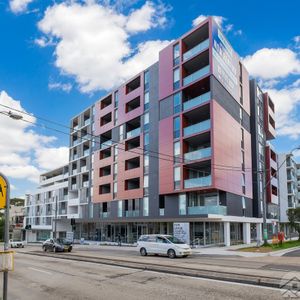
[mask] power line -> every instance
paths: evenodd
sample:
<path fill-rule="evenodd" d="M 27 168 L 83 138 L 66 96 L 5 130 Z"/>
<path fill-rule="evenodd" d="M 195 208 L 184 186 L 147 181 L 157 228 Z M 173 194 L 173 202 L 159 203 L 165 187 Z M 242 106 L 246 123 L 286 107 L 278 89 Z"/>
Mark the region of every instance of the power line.
<path fill-rule="evenodd" d="M 109 146 L 113 146 L 119 150 L 130 152 L 136 154 L 143 156 L 147 155 L 154 158 L 158 159 L 172 162 L 176 161 L 181 160 L 181 163 L 194 162 L 194 160 L 186 160 L 180 157 L 173 156 L 168 154 L 164 154 L 156 151 L 150 150 L 145 151 L 145 149 L 140 147 L 136 147 L 135 149 L 140 149 L 143 153 L 136 152 L 132 150 L 126 150 L 122 148 L 119 148 L 114 145 L 106 145 Z M 226 171 L 231 171 L 259 173 L 265 172 L 267 170 L 259 170 L 256 172 L 250 168 L 244 168 L 236 166 L 230 166 L 214 164 L 211 164 L 211 166 L 214 166 L 214 169 Z M 34 116 L 32 114 L 1 104 L 0 105 L 6 108 L 11 109 L 20 113 L 28 115 L 42 120 L 68 129 L 73 130 L 73 128 L 45 118 L 44 117 Z M 23 121 L 31 124 L 36 125 L 44 129 L 48 129 L 65 135 L 72 136 L 74 132 L 80 132 L 82 129 L 72 131 L 73 133 L 67 132 L 69 133 L 63 131 L 43 124 L 35 123 L 24 119 L 20 119 Z M 78 137 L 79 139 L 87 141 L 92 141 L 96 143 L 101 145 L 105 145 L 105 142 L 99 142 L 95 140 L 82 137 Z M 209 173 L 195 168 L 184 166 L 185 169 L 189 170 L 193 170 L 198 172 L 202 172 L 204 174 L 211 174 Z M 123 143 L 110 140 L 112 143 L 119 144 L 125 146 L 125 144 Z M 99 137 L 87 132 L 86 135 L 90 135 L 93 138 L 97 138 Z M 144 153 L 149 152 L 157 154 L 159 156 L 155 156 Z M 160 157 L 161 155 L 166 156 L 172 158 L 172 160 Z"/>

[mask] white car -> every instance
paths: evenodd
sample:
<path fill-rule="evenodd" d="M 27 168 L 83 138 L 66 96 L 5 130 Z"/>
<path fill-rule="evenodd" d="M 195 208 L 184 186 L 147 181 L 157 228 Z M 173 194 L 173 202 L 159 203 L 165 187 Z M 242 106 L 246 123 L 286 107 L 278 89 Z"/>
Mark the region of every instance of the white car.
<path fill-rule="evenodd" d="M 182 257 L 186 257 L 192 253 L 190 246 L 186 244 L 182 241 L 173 236 L 169 235 L 153 234 L 155 235 L 142 235 L 137 242 L 137 246 L 139 251 L 142 256 L 146 256 L 148 254 L 162 255 L 166 255 L 170 258 L 174 258 L 179 256 Z"/>
<path fill-rule="evenodd" d="M 24 248 L 25 242 L 21 241 L 17 241 L 9 240 L 9 244 L 11 248 Z"/>

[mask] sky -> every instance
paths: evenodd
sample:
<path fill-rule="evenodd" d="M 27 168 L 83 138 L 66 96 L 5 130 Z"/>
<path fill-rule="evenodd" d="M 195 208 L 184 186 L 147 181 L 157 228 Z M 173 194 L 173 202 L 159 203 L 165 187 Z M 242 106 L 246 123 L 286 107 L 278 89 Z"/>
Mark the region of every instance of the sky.
<path fill-rule="evenodd" d="M 0 113 L 0 171 L 8 176 L 11 184 L 12 196 L 22 196 L 35 190 L 41 173 L 51 170 L 68 162 L 68 128 L 71 118 L 95 102 L 110 90 L 158 60 L 158 52 L 175 39 L 182 35 L 209 15 L 214 15 L 233 47 L 242 58 L 251 76 L 257 79 L 264 91 L 268 91 L 276 105 L 276 115 L 277 137 L 272 143 L 278 152 L 288 152 L 300 144 L 300 1 L 288 0 L 284 2 L 267 0 L 263 1 L 197 0 L 179 1 L 143 0 L 98 0 L 71 0 L 67 1 L 29 0 L 0 0 L 0 112 L 7 112 L 10 107 L 25 112 L 23 121 L 13 120 Z M 299 161 L 300 152 L 295 152 L 296 156 Z M 45 120 L 56 122 L 51 124 Z"/>

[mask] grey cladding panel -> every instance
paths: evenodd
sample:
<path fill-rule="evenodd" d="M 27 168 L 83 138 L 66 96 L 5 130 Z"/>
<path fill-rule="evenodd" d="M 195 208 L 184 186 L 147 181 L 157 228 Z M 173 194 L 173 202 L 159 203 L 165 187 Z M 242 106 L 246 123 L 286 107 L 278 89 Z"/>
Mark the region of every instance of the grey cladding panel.
<path fill-rule="evenodd" d="M 160 101 L 159 104 L 160 107 L 159 108 L 160 120 L 164 119 L 173 115 L 173 97 L 171 96 Z"/>

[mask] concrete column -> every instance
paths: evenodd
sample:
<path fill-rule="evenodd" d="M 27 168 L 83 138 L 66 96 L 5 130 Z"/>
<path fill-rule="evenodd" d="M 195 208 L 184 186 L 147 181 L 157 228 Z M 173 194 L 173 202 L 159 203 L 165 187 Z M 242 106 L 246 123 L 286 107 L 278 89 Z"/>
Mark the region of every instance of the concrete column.
<path fill-rule="evenodd" d="M 261 223 L 257 223 L 256 226 L 256 235 L 257 241 L 262 242 L 262 225 Z"/>
<path fill-rule="evenodd" d="M 230 222 L 224 222 L 224 242 L 225 246 L 230 246 Z"/>
<path fill-rule="evenodd" d="M 243 223 L 243 240 L 244 244 L 250 244 L 251 242 L 251 238 L 250 223 Z"/>

